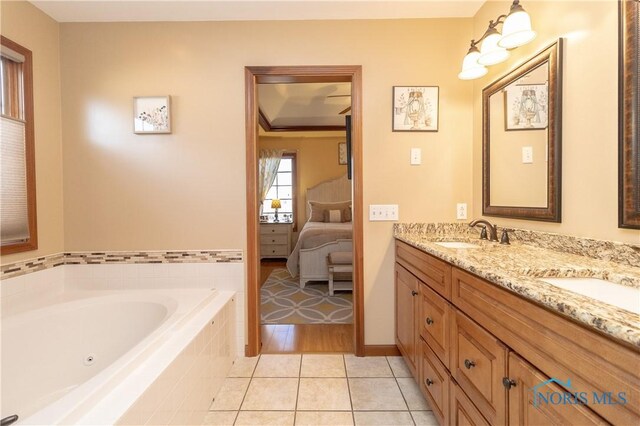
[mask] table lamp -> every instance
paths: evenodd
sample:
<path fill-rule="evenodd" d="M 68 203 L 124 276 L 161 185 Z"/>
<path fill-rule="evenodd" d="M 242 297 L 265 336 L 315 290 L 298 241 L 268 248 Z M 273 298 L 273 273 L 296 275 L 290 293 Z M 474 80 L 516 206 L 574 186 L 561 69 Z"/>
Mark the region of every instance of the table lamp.
<path fill-rule="evenodd" d="M 274 222 L 279 222 L 278 215 L 278 209 L 282 208 L 281 207 L 281 201 L 278 199 L 272 199 L 271 204 L 271 208 L 275 210 L 275 213 Z"/>

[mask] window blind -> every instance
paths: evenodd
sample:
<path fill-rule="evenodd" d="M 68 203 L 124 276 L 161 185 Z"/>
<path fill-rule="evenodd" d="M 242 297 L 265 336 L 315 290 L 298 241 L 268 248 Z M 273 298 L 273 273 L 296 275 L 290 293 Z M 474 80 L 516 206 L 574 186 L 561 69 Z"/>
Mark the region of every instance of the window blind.
<path fill-rule="evenodd" d="M 25 122 L 2 116 L 0 120 L 0 163 L 1 167 L 0 172 L 0 218 L 1 222 L 0 233 L 1 244 L 5 245 L 28 240 L 29 236 L 27 194 L 25 136 Z"/>

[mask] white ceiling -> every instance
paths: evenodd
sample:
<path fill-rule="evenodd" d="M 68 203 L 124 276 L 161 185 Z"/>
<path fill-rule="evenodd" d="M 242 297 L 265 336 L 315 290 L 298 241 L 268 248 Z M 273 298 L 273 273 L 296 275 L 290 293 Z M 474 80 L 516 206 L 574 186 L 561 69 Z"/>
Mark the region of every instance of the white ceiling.
<path fill-rule="evenodd" d="M 431 18 L 454 17 L 472 17 L 486 0 L 385 0 L 282 0 L 278 1 L 266 0 L 139 0 L 135 1 L 121 0 L 102 1 L 98 0 L 34 0 L 30 2 L 59 22 L 93 22 L 186 21 L 227 21 L 250 20 L 319 20 L 374 19 Z"/>
<path fill-rule="evenodd" d="M 339 113 L 351 105 L 351 96 L 334 97 L 338 95 L 351 95 L 351 83 L 290 83 L 288 84 L 258 84 L 258 101 L 259 107 L 273 127 L 318 126 L 344 126 L 345 122 L 344 115 Z"/>

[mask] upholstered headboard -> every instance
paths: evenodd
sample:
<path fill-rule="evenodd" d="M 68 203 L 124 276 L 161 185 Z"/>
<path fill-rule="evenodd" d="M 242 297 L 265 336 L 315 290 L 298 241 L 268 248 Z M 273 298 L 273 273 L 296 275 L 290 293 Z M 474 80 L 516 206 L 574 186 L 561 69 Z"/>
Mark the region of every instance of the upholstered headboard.
<path fill-rule="evenodd" d="M 305 220 L 308 221 L 310 213 L 309 201 L 332 202 L 344 201 L 352 199 L 352 194 L 351 181 L 347 179 L 347 175 L 346 174 L 338 178 L 322 182 L 311 188 L 308 188 L 306 192 L 306 215 Z"/>

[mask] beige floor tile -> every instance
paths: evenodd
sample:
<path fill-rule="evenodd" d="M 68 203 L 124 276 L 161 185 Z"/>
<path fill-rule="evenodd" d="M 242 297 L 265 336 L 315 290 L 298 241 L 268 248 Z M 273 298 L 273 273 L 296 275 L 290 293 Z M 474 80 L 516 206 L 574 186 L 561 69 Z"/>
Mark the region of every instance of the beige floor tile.
<path fill-rule="evenodd" d="M 295 410 L 298 386 L 298 378 L 253 378 L 250 384 L 241 408 L 244 411 L 273 410 Z"/>
<path fill-rule="evenodd" d="M 355 426 L 366 425 L 382 425 L 387 426 L 391 425 L 396 426 L 415 425 L 409 412 L 403 411 L 391 412 L 354 412 L 355 422 Z"/>
<path fill-rule="evenodd" d="M 395 377 L 412 377 L 412 375 L 404 360 L 402 356 L 388 356 L 387 359 L 390 365 L 392 370 Z"/>
<path fill-rule="evenodd" d="M 353 355 L 344 355 L 348 377 L 394 377 L 385 356 L 384 357 L 357 357 Z"/>
<path fill-rule="evenodd" d="M 281 412 L 275 411 L 241 411 L 238 415 L 235 425 L 238 426 L 288 426 L 294 424 L 294 417 L 295 415 L 293 411 L 285 411 Z"/>
<path fill-rule="evenodd" d="M 397 378 L 397 381 L 403 395 L 408 406 L 409 410 L 431 410 L 427 402 L 423 396 L 419 387 L 413 378 Z"/>
<path fill-rule="evenodd" d="M 301 378 L 298 395 L 297 410 L 316 410 L 320 411 L 325 410 L 339 411 L 344 410 L 351 410 L 351 406 L 347 380 L 346 378 Z"/>
<path fill-rule="evenodd" d="M 391 378 L 354 378 L 349 380 L 349 383 L 353 408 L 353 410 L 377 410 L 381 411 L 396 410 L 407 410 L 407 407 L 395 379 Z"/>
<path fill-rule="evenodd" d="M 345 411 L 341 412 L 333 411 L 298 411 L 296 413 L 295 426 L 353 426 L 353 416 L 351 411 Z"/>
<path fill-rule="evenodd" d="M 254 373 L 254 377 L 298 377 L 300 371 L 301 355 L 261 355 Z"/>
<path fill-rule="evenodd" d="M 411 413 L 416 425 L 419 426 L 437 426 L 439 425 L 438 421 L 434 415 L 432 411 L 412 411 Z"/>
<path fill-rule="evenodd" d="M 250 382 L 251 378 L 226 378 L 221 388 L 216 395 L 210 407 L 210 410 L 221 411 L 239 410 L 244 397 Z"/>
<path fill-rule="evenodd" d="M 216 412 L 208 412 L 203 421 L 202 425 L 211 426 L 231 426 L 233 425 L 238 412 L 236 411 L 216 411 Z"/>
<path fill-rule="evenodd" d="M 302 358 L 301 377 L 345 377 L 346 375 L 344 364 L 344 359 L 342 355 L 320 355 L 304 354 Z"/>
<path fill-rule="evenodd" d="M 260 357 L 240 357 L 235 360 L 233 365 L 227 377 L 251 377 L 258 361 Z"/>

